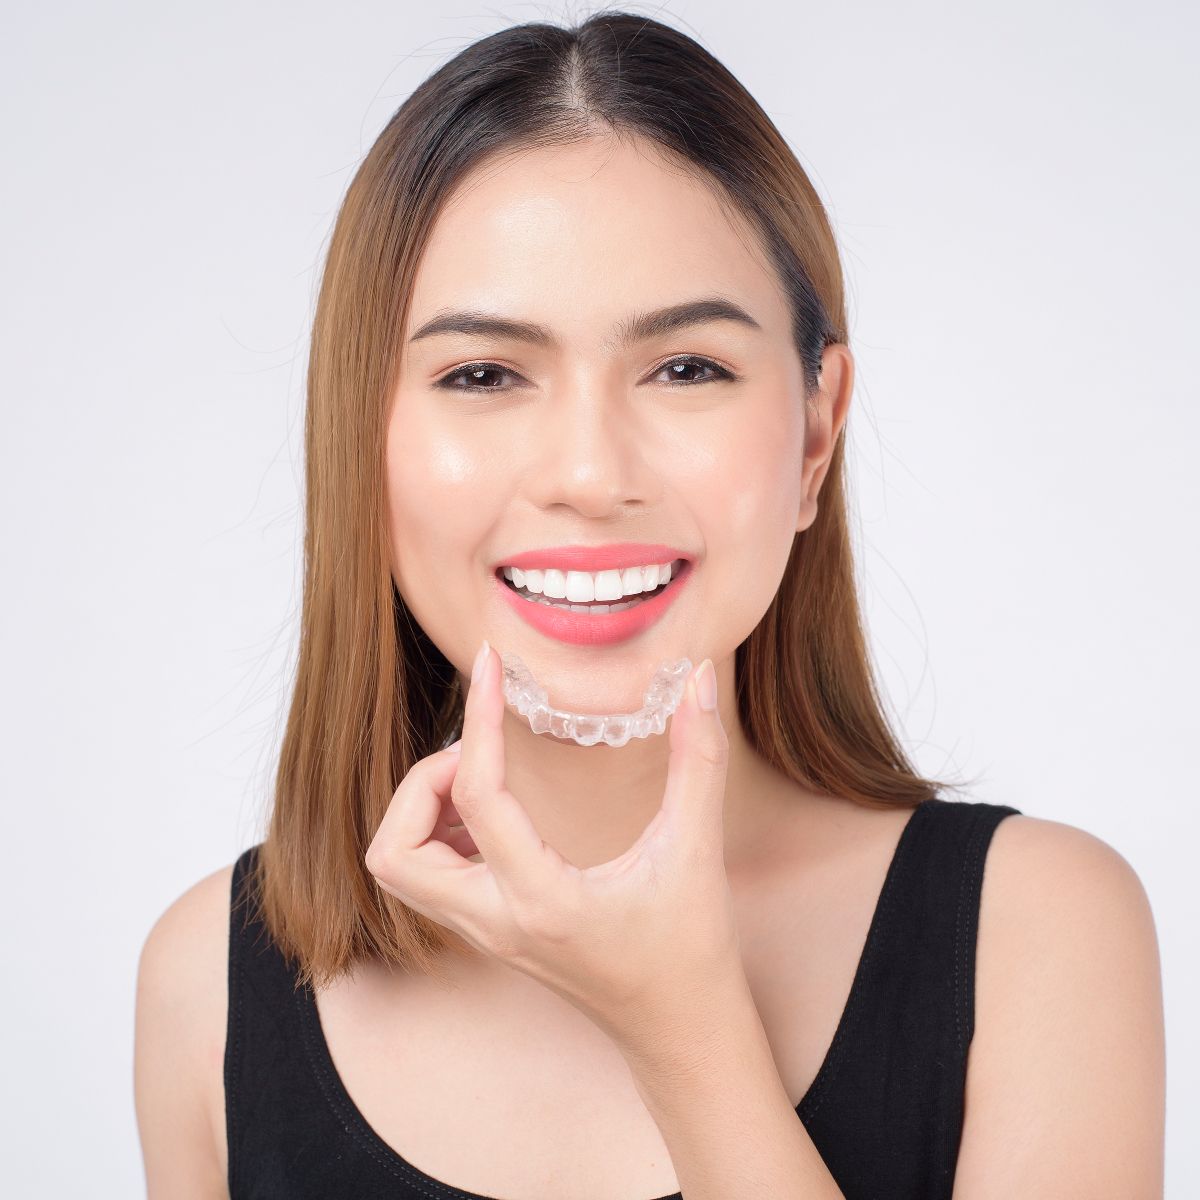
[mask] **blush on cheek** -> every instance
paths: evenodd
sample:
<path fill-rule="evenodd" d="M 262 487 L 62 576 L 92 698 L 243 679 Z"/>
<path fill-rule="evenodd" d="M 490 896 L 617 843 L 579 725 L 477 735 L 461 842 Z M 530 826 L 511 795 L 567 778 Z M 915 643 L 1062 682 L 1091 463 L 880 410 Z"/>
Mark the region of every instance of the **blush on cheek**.
<path fill-rule="evenodd" d="M 460 487 L 468 484 L 482 473 L 478 457 L 470 451 L 458 440 L 443 436 L 432 440 L 426 445 L 422 460 L 421 469 L 433 487 Z"/>

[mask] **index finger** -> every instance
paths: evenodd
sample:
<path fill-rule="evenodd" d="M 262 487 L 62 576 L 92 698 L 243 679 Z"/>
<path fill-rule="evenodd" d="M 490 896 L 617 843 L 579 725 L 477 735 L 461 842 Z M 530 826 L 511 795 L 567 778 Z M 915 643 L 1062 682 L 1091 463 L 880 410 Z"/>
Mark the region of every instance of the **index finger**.
<path fill-rule="evenodd" d="M 522 805 L 505 786 L 505 756 L 503 734 L 504 703 L 499 658 L 485 639 L 465 704 L 460 764 L 451 787 L 455 806 L 485 861 L 505 888 L 514 891 L 540 890 L 550 881 L 545 844 Z"/>
<path fill-rule="evenodd" d="M 412 876 L 411 857 L 414 853 L 441 844 L 428 841 L 437 824 L 443 804 L 450 795 L 459 755 L 455 749 L 447 748 L 415 763 L 397 788 L 364 858 L 369 871 L 383 882 L 392 881 L 399 887 L 401 871 L 407 878 Z M 435 866 L 458 865 L 444 860 Z M 477 865 L 464 861 L 468 867 Z"/>

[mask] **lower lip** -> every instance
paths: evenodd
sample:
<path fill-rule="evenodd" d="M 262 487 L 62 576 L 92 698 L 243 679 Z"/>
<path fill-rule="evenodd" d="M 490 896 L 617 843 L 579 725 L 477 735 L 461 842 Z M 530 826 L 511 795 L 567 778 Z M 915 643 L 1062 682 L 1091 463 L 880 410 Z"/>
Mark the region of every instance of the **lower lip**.
<path fill-rule="evenodd" d="M 539 632 L 563 642 L 582 645 L 606 645 L 622 642 L 639 634 L 657 622 L 672 604 L 690 578 L 692 562 L 685 560 L 681 569 L 657 595 L 631 608 L 617 613 L 589 614 L 527 600 L 510 587 L 500 574 L 492 575 L 501 594 L 518 615 Z"/>

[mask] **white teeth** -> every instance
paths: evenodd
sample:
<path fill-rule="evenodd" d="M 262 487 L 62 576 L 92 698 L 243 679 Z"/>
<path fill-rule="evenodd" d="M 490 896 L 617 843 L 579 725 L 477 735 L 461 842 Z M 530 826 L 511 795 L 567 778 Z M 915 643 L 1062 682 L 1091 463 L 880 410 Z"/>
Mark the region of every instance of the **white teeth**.
<path fill-rule="evenodd" d="M 622 594 L 632 595 L 644 590 L 644 572 L 642 567 L 629 567 L 622 572 L 621 579 Z"/>
<path fill-rule="evenodd" d="M 607 570 L 596 573 L 593 599 L 598 602 L 611 601 L 618 601 L 623 597 L 622 576 L 620 570 Z"/>
<path fill-rule="evenodd" d="M 670 580 L 684 560 L 675 562 L 596 572 L 526 569 L 504 567 L 501 574 L 517 588 L 573 604 L 584 604 L 609 602 L 651 591 Z"/>

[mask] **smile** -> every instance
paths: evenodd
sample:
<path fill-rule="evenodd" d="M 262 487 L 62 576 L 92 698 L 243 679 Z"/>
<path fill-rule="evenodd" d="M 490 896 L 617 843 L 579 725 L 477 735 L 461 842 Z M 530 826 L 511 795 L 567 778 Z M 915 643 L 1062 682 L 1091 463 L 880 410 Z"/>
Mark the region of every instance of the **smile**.
<path fill-rule="evenodd" d="M 494 577 L 505 601 L 526 623 L 555 640 L 578 644 L 610 644 L 627 640 L 656 623 L 666 612 L 683 589 L 692 572 L 692 563 L 684 558 L 669 563 L 628 570 L 657 572 L 655 579 L 667 576 L 663 583 L 643 578 L 643 584 L 651 582 L 651 589 L 638 594 L 622 595 L 621 599 L 587 602 L 570 598 L 595 594 L 595 578 L 583 572 L 530 571 L 514 577 L 514 568 L 505 567 L 495 573 Z M 629 571 L 624 571 L 619 589 L 609 580 L 609 592 L 625 589 L 630 581 Z M 557 596 L 544 594 L 546 590 L 565 594 Z"/>
<path fill-rule="evenodd" d="M 677 559 L 669 563 L 592 573 L 578 571 L 532 570 L 504 567 L 501 573 L 511 588 L 525 600 L 569 611 L 586 612 L 595 615 L 620 612 L 637 606 L 660 594 L 681 572 L 687 560 Z"/>

